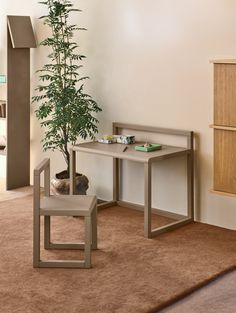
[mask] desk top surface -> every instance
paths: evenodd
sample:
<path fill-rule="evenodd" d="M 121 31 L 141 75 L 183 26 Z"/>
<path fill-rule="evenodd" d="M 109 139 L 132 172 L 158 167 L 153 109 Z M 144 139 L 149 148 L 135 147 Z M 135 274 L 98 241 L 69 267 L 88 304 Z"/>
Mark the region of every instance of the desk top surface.
<path fill-rule="evenodd" d="M 72 148 L 73 151 L 77 151 L 108 156 L 115 158 L 123 159 L 140 162 L 145 163 L 168 158 L 188 153 L 190 150 L 186 148 L 172 146 L 162 145 L 162 149 L 151 152 L 144 152 L 136 151 L 135 148 L 136 145 L 144 144 L 144 142 L 136 142 L 135 144 L 127 145 L 115 143 L 113 144 L 106 144 L 95 142 L 90 142 L 74 145 Z M 123 151 L 126 146 L 127 148 L 125 152 Z"/>

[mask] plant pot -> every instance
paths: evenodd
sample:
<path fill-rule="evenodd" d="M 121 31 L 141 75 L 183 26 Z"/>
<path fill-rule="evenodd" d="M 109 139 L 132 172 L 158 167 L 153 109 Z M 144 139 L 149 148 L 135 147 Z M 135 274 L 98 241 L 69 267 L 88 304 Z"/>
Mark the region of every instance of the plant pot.
<path fill-rule="evenodd" d="M 54 194 L 64 195 L 68 195 L 70 192 L 70 179 L 68 175 L 67 171 L 63 171 L 59 173 L 58 173 L 51 181 L 52 190 Z M 89 187 L 89 182 L 88 178 L 84 175 L 79 173 L 76 173 L 75 182 L 75 194 L 80 195 L 86 195 L 88 187 Z"/>

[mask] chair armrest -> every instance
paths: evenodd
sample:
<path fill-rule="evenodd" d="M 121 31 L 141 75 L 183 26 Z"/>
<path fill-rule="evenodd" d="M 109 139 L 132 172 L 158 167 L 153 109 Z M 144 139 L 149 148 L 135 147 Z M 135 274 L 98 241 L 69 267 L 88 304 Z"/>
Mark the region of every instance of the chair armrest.
<path fill-rule="evenodd" d="M 40 199 L 40 175 L 43 171 L 44 173 L 44 190 L 45 196 L 50 196 L 50 160 L 49 158 L 45 158 L 34 170 L 34 197 L 38 199 L 38 203 L 37 201 L 38 205 L 40 202 L 39 197 Z"/>
<path fill-rule="evenodd" d="M 50 168 L 50 159 L 48 158 L 44 159 L 34 170 L 34 175 L 38 175 L 37 176 L 41 174 L 42 172 L 48 168 Z"/>

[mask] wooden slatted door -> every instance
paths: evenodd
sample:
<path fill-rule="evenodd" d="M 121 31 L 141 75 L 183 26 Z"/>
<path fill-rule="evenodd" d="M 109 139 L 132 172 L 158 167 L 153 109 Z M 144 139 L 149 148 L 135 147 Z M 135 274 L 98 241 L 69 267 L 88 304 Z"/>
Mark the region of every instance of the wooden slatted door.
<path fill-rule="evenodd" d="M 214 132 L 214 189 L 219 191 L 231 193 L 236 193 L 236 131 L 220 130 L 215 129 Z"/>
<path fill-rule="evenodd" d="M 236 195 L 236 60 L 219 60 L 217 61 L 213 61 L 214 65 L 214 126 L 213 124 L 214 132 L 214 183 L 213 190 L 232 195 Z"/>

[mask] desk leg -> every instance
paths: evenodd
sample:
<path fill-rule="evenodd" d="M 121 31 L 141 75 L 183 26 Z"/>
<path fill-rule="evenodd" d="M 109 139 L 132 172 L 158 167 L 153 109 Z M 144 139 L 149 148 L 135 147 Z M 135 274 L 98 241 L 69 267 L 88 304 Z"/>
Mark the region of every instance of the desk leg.
<path fill-rule="evenodd" d="M 144 187 L 145 191 L 144 198 L 144 236 L 147 238 L 151 238 L 151 179 L 152 181 L 151 174 L 151 164 L 147 163 L 145 163 L 144 166 Z"/>
<path fill-rule="evenodd" d="M 119 192 L 120 186 L 120 176 L 119 178 L 120 172 L 120 166 L 119 159 L 115 158 L 113 158 L 113 201 L 119 201 L 119 196 L 120 190 Z"/>
<path fill-rule="evenodd" d="M 75 182 L 76 166 L 76 152 L 71 149 L 70 152 L 70 195 L 76 194 L 75 193 Z"/>
<path fill-rule="evenodd" d="M 188 217 L 194 219 L 194 162 L 192 150 L 191 152 L 187 154 L 187 194 L 188 200 L 187 204 L 188 208 Z"/>

